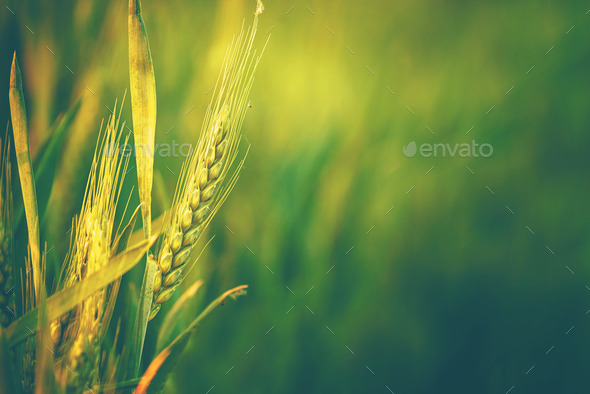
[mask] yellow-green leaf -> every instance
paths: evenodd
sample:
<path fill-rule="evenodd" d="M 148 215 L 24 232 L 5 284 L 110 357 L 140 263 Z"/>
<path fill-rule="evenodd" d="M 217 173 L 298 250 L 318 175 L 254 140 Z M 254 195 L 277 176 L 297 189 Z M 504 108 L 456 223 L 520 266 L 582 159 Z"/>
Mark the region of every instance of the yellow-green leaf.
<path fill-rule="evenodd" d="M 71 287 L 62 290 L 47 299 L 47 320 L 52 321 L 64 314 L 77 305 L 80 301 L 85 299 L 98 290 L 118 279 L 136 265 L 141 259 L 156 239 L 156 236 L 151 238 L 144 240 L 113 257 L 109 263 L 101 270 L 89 276 Z M 13 323 L 5 330 L 6 336 L 10 347 L 14 346 L 27 338 L 28 336 L 33 335 L 38 326 L 38 314 L 37 309 L 33 309 Z"/>
<path fill-rule="evenodd" d="M 140 0 L 129 0 L 128 34 L 129 42 L 129 56 L 130 88 L 132 108 L 132 113 L 139 195 L 142 203 L 142 215 L 144 235 L 147 239 L 151 234 L 151 194 L 153 178 L 153 166 L 156 119 L 156 92 L 154 72 L 146 29 L 141 14 Z"/>
<path fill-rule="evenodd" d="M 201 321 L 218 306 L 224 302 L 229 297 L 234 298 L 244 293 L 248 285 L 242 285 L 227 291 L 215 300 L 202 312 L 198 316 L 172 343 L 161 351 L 153 360 L 147 369 L 137 387 L 135 393 L 138 394 L 147 393 L 148 387 L 153 391 L 157 392 L 162 389 L 169 374 L 185 348 L 192 333 L 194 332 Z"/>
<path fill-rule="evenodd" d="M 54 356 L 53 343 L 50 332 L 49 323 L 47 316 L 47 309 L 45 289 L 41 288 L 40 301 L 38 307 L 38 327 L 36 344 L 35 365 L 35 394 L 41 394 L 44 392 L 57 392 L 55 379 Z"/>
<path fill-rule="evenodd" d="M 13 59 L 10 79 L 9 98 L 15 149 L 17 160 L 19 175 L 27 222 L 32 267 L 35 298 L 39 296 L 40 282 L 40 253 L 39 220 L 35 185 L 32 165 L 29 148 L 28 129 L 26 111 L 22 86 L 22 79 L 15 52 Z"/>
<path fill-rule="evenodd" d="M 187 302 L 195 296 L 198 290 L 203 284 L 203 280 L 198 280 L 189 287 L 178 299 L 170 310 L 166 314 L 163 322 L 159 329 L 156 345 L 156 352 L 162 351 L 165 346 L 169 345 L 173 338 L 179 334 L 182 330 L 177 328 L 182 320 L 181 317 L 181 313 L 186 306 Z"/>
<path fill-rule="evenodd" d="M 146 264 L 139 296 L 139 301 L 131 338 L 132 338 L 129 348 L 129 358 L 126 366 L 126 370 L 131 372 L 133 378 L 137 377 L 141 363 L 141 359 L 143 351 L 145 336 L 149 319 L 153 297 L 153 287 L 157 266 L 153 258 L 147 257 Z"/>

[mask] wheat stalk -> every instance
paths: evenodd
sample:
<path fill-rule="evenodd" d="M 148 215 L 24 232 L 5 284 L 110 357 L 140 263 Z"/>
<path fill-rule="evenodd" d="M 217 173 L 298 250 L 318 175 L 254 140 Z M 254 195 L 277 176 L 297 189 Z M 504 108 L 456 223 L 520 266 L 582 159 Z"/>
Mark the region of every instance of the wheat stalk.
<path fill-rule="evenodd" d="M 36 190 L 30 153 L 27 116 L 23 91 L 21 74 L 16 55 L 14 51 L 10 77 L 9 100 L 14 140 L 14 144 L 22 193 L 28 232 L 28 244 L 31 256 L 30 261 L 32 271 L 34 287 L 33 286 L 35 298 L 39 297 L 40 285 L 40 246 L 39 223 Z"/>
<path fill-rule="evenodd" d="M 125 173 L 128 163 L 128 158 L 122 160 L 119 150 L 122 128 L 119 111 L 119 116 L 111 116 L 104 131 L 101 124 L 101 132 L 95 153 L 80 215 L 74 222 L 71 248 L 67 259 L 63 287 L 67 288 L 104 268 L 112 255 L 113 231 L 114 217 L 121 190 L 121 180 Z M 103 336 L 102 327 L 106 306 L 111 297 L 116 297 L 116 293 L 102 288 L 83 301 L 67 316 L 51 323 L 51 335 L 55 343 L 59 343 L 58 360 L 62 362 L 61 383 L 77 389 L 82 388 L 96 381 L 100 354 L 100 343 Z"/>
<path fill-rule="evenodd" d="M 12 266 L 13 262 L 12 251 L 13 247 L 12 243 L 13 239 L 12 228 L 13 228 L 12 217 L 12 199 L 11 184 L 10 149 L 8 141 L 8 131 L 4 143 L 0 138 L 0 150 L 1 154 L 0 161 L 0 325 L 5 328 L 10 324 L 15 315 L 14 306 L 12 300 L 13 288 Z"/>
<path fill-rule="evenodd" d="M 248 97 L 253 81 L 253 75 L 260 57 L 256 57 L 253 48 L 253 43 L 257 29 L 258 17 L 264 7 L 259 0 L 252 28 L 241 33 L 228 49 L 215 89 L 215 93 L 206 115 L 197 148 L 187 160 L 179 177 L 171 214 L 163 227 L 160 240 L 151 258 L 156 262 L 158 267 L 154 282 L 154 299 L 149 319 L 155 317 L 163 302 L 168 300 L 182 280 L 187 261 L 197 241 L 234 186 L 243 163 L 243 159 L 232 173 L 231 168 L 236 158 L 242 123 L 249 104 Z"/>

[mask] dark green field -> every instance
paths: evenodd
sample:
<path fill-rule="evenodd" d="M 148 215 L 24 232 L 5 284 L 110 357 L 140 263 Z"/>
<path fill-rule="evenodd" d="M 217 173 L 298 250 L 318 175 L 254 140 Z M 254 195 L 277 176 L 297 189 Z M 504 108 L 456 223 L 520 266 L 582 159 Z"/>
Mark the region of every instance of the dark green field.
<path fill-rule="evenodd" d="M 243 131 L 251 147 L 237 186 L 210 226 L 206 240 L 215 235 L 183 288 L 201 277 L 206 285 L 184 314 L 187 324 L 206 303 L 230 287 L 248 283 L 248 294 L 217 309 L 198 330 L 169 382 L 169 392 L 224 393 L 590 393 L 590 16 L 588 3 L 575 1 L 414 2 L 344 1 L 279 2 L 266 0 L 256 41 L 259 48 L 270 38 L 256 76 Z M 111 105 L 129 90 L 126 1 L 41 1 L 19 0 L 3 3 L 0 12 L 0 122 L 9 121 L 8 86 L 13 50 L 17 51 L 23 74 L 33 155 L 47 135 L 55 118 L 81 97 L 82 105 L 63 150 L 47 214 L 40 227 L 48 246 L 65 236 L 73 215 L 79 211 L 101 118 L 108 118 Z M 143 0 L 143 16 L 147 27 L 156 78 L 158 109 L 156 143 L 196 144 L 212 87 L 233 34 L 252 19 L 255 0 L 165 1 Z M 171 200 L 184 157 L 160 155 L 155 157 L 154 214 L 159 215 Z M 130 278 L 141 278 L 144 268 L 136 267 L 122 283 L 116 311 L 125 312 Z M 47 254 L 49 265 L 62 263 L 68 248 L 56 247 Z M 137 176 L 132 169 L 124 187 L 121 212 Z M 131 125 L 131 105 L 127 97 L 122 117 Z M 148 338 L 156 338 L 159 321 L 148 328 Z M 155 345 L 153 340 L 145 348 L 150 357 Z M 139 202 L 135 187 L 131 205 Z"/>

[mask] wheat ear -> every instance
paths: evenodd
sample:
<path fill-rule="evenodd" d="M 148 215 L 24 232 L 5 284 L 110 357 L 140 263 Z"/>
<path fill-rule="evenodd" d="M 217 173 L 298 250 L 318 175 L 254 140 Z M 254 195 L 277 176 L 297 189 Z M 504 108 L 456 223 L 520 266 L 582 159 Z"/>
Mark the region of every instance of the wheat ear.
<path fill-rule="evenodd" d="M 253 49 L 253 43 L 257 29 L 258 17 L 264 7 L 259 0 L 252 27 L 244 31 L 233 41 L 228 50 L 215 89 L 212 101 L 208 109 L 196 149 L 184 164 L 177 186 L 172 211 L 164 225 L 160 240 L 151 258 L 156 261 L 158 269 L 154 281 L 154 299 L 149 319 L 155 317 L 163 302 L 169 299 L 182 281 L 188 259 L 197 241 L 212 218 L 227 197 L 235 183 L 243 163 L 243 159 L 232 173 L 231 167 L 237 155 L 237 148 L 241 136 L 240 131 L 248 105 L 248 97 L 253 81 L 253 75 L 259 60 Z"/>
<path fill-rule="evenodd" d="M 123 159 L 120 153 L 121 136 L 124 125 L 120 125 L 120 110 L 118 116 L 112 115 L 104 131 L 102 126 L 87 185 L 80 215 L 74 222 L 71 248 L 67 259 L 63 286 L 68 287 L 101 270 L 108 262 L 112 254 L 113 228 L 116 208 L 121 190 L 121 184 L 128 165 L 128 157 Z M 102 322 L 108 301 L 107 297 L 116 297 L 115 293 L 103 288 L 81 302 L 66 318 L 51 323 L 51 330 L 54 341 L 60 344 L 57 357 L 61 364 L 60 382 L 70 389 L 78 390 L 96 383 L 102 333 Z M 128 135 L 123 143 L 128 142 Z"/>

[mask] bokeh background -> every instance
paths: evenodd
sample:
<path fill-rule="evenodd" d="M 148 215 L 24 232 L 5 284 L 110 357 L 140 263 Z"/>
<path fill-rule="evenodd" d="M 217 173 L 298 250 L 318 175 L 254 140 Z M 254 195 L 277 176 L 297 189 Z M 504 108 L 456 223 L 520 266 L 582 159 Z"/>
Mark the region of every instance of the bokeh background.
<path fill-rule="evenodd" d="M 184 313 L 187 324 L 208 301 L 232 286 L 249 283 L 248 295 L 217 310 L 201 325 L 168 385 L 169 392 L 252 393 L 351 392 L 384 393 L 582 393 L 590 391 L 590 259 L 589 197 L 590 141 L 590 18 L 587 1 L 498 1 L 494 3 L 423 0 L 409 2 L 353 1 L 266 1 L 259 29 L 258 48 L 271 36 L 257 75 L 243 131 L 252 146 L 239 183 L 211 226 L 209 236 L 215 236 L 191 275 L 206 284 Z M 17 50 L 23 72 L 33 152 L 42 144 L 57 116 L 82 97 L 82 106 L 64 147 L 47 215 L 43 220 L 43 238 L 55 248 L 47 255 L 54 263 L 63 261 L 68 245 L 64 235 L 80 205 L 100 122 L 129 87 L 126 1 L 2 1 L 0 12 L 0 121 L 9 121 L 8 86 L 12 51 Z M 157 143 L 195 143 L 225 49 L 245 18 L 250 24 L 256 1 L 142 1 L 155 69 L 158 101 Z M 401 148 L 410 143 L 490 143 L 494 148 L 492 157 L 405 157 Z M 155 211 L 160 214 L 170 202 L 183 158 L 156 156 Z M 117 304 L 121 317 L 135 289 L 131 283 L 141 275 L 141 267 L 128 275 Z M 158 319 L 148 330 L 147 358 L 153 350 Z M 135 182 L 133 170 L 125 181 L 127 195 Z M 131 127 L 129 97 L 122 114 Z M 130 205 L 138 203 L 135 189 Z"/>

